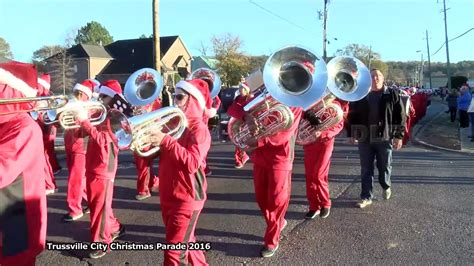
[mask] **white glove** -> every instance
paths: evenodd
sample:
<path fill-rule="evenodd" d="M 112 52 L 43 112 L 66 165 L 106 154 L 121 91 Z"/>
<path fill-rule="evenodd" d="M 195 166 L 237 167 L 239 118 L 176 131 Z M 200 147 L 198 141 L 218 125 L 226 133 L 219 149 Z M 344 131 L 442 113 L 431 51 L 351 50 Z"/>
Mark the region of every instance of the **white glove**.
<path fill-rule="evenodd" d="M 83 110 L 78 110 L 77 114 L 76 115 L 76 122 L 80 122 L 79 123 L 85 120 L 89 120 L 88 113 L 86 110 L 82 109 Z"/>

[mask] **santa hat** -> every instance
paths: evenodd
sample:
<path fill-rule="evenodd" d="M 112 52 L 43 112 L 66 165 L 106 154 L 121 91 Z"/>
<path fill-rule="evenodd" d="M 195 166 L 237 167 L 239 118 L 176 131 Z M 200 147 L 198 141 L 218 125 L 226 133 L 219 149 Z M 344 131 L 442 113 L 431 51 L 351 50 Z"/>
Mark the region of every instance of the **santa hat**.
<path fill-rule="evenodd" d="M 109 96 L 113 98 L 116 94 L 122 94 L 122 89 L 120 83 L 116 80 L 108 80 L 100 86 L 100 88 L 99 93 L 102 94 Z"/>
<path fill-rule="evenodd" d="M 73 87 L 73 91 L 80 91 L 87 95 L 89 99 L 91 98 L 92 94 L 95 84 L 90 80 L 85 80 L 81 83 L 78 83 Z"/>
<path fill-rule="evenodd" d="M 0 64 L 0 84 L 4 84 L 10 87 L 15 91 L 21 93 L 25 97 L 35 97 L 37 94 L 37 74 L 35 66 L 32 64 L 23 63 L 14 61 L 11 61 L 7 63 Z"/>
<path fill-rule="evenodd" d="M 208 109 L 208 110 L 212 108 L 212 100 L 210 97 L 209 91 L 208 84 L 207 82 L 201 79 L 192 79 L 194 80 L 190 80 L 184 81 L 185 80 L 180 81 L 176 84 L 176 88 L 180 88 L 187 92 L 195 98 L 198 102 L 201 108 L 204 110 Z"/>
<path fill-rule="evenodd" d="M 37 83 L 42 86 L 45 90 L 49 91 L 51 86 L 51 76 L 48 74 L 43 74 L 39 77 L 38 78 Z"/>

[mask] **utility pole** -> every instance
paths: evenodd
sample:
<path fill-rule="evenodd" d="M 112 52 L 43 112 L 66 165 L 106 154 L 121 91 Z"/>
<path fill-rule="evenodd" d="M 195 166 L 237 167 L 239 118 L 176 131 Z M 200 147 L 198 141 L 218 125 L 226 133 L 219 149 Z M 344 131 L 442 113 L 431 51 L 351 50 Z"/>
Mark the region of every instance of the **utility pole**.
<path fill-rule="evenodd" d="M 161 72 L 161 67 L 160 60 L 161 62 L 160 53 L 160 45 L 159 24 L 159 0 L 153 0 L 153 48 L 154 46 L 153 52 L 153 56 L 154 68 L 159 72 Z"/>
<path fill-rule="evenodd" d="M 445 1 L 447 0 L 443 0 L 444 9 L 443 7 L 444 14 L 445 30 L 445 41 L 446 47 L 447 65 L 447 70 L 448 86 L 448 90 L 451 91 L 452 84 L 451 83 L 450 67 L 449 52 L 449 47 L 448 42 L 449 42 L 448 38 L 447 27 L 447 20 L 446 9 L 446 5 Z"/>
<path fill-rule="evenodd" d="M 431 70 L 430 57 L 430 53 L 428 37 L 428 32 L 426 29 L 426 38 L 427 46 L 428 62 L 428 72 L 429 76 L 430 88 L 431 89 L 433 88 L 432 83 Z"/>
<path fill-rule="evenodd" d="M 327 27 L 327 20 L 328 8 L 329 0 L 324 0 L 324 7 L 323 26 L 323 59 L 326 63 L 327 59 L 327 35 L 326 31 Z"/>

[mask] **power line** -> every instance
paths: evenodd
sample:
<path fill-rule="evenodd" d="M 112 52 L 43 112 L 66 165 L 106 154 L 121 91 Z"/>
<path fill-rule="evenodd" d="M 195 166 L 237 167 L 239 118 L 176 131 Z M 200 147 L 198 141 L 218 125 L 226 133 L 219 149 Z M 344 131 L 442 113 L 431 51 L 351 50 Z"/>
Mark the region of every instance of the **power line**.
<path fill-rule="evenodd" d="M 308 30 L 293 22 L 285 18 L 280 15 L 279 15 L 264 7 L 256 3 L 252 0 L 250 0 L 248 1 L 266 12 L 274 16 L 279 18 L 284 21 L 296 27 L 305 31 L 309 32 Z"/>
<path fill-rule="evenodd" d="M 474 28 L 472 28 L 454 38 L 450 39 L 449 42 L 450 42 L 459 38 L 463 36 L 473 30 L 474 30 Z M 433 56 L 439 52 L 444 46 L 446 43 L 445 41 L 440 48 L 430 56 Z"/>

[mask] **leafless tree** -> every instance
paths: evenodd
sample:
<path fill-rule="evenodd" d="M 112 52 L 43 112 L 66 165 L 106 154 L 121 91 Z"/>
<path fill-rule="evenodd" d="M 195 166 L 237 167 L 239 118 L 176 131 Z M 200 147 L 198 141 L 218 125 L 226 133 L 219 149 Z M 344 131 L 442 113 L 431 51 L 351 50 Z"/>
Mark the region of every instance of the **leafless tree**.
<path fill-rule="evenodd" d="M 52 83 L 52 91 L 58 93 L 67 94 L 71 93 L 72 86 L 73 86 L 75 81 L 73 77 L 74 72 L 74 68 L 73 61 L 70 55 L 67 54 L 67 50 L 64 48 L 54 56 L 48 60 L 48 68 L 51 75 Z"/>

